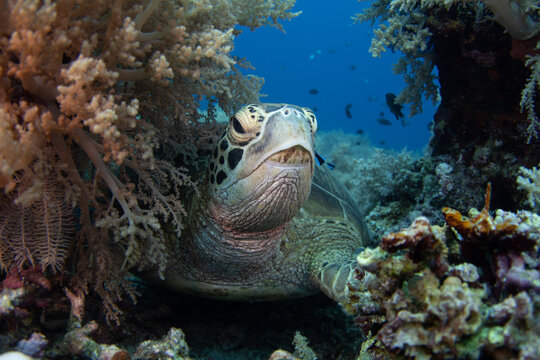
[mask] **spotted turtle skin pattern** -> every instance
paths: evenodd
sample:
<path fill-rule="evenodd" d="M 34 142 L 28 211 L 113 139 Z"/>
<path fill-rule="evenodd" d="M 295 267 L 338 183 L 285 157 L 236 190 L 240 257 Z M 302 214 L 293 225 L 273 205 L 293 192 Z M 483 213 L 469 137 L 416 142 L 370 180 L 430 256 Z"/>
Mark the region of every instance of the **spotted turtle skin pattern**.
<path fill-rule="evenodd" d="M 345 188 L 327 167 L 315 165 L 314 137 L 317 129 L 316 115 L 309 109 L 289 104 L 248 104 L 239 110 L 229 121 L 208 161 L 207 171 L 196 195 L 191 199 L 186 227 L 180 239 L 171 233 L 167 242 L 169 256 L 167 269 L 161 277 L 155 272 L 146 273 L 143 277 L 177 291 L 206 297 L 236 300 L 273 300 L 306 296 L 321 291 L 338 302 L 344 302 L 348 292 L 347 282 L 354 276 L 355 253 L 360 248 L 369 244 L 370 239 L 362 214 Z"/>

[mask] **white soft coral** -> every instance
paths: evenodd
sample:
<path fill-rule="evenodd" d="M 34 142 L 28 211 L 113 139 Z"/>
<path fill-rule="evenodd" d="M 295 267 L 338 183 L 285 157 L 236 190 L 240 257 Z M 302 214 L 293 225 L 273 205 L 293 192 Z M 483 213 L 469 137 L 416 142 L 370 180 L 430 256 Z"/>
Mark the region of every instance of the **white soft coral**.
<path fill-rule="evenodd" d="M 496 15 L 494 20 L 501 24 L 512 37 L 519 40 L 525 40 L 530 38 L 537 34 L 540 29 L 540 23 L 534 21 L 528 13 L 528 10 L 539 8 L 534 3 L 534 1 L 527 1 L 531 4 L 522 4 L 507 0 L 483 0 L 487 7 Z"/>
<path fill-rule="evenodd" d="M 521 175 L 517 179 L 517 183 L 519 188 L 525 190 L 528 194 L 528 199 L 529 203 L 532 208 L 540 208 L 540 168 L 534 167 L 532 169 L 528 169 L 524 167 L 520 167 L 520 171 Z"/>

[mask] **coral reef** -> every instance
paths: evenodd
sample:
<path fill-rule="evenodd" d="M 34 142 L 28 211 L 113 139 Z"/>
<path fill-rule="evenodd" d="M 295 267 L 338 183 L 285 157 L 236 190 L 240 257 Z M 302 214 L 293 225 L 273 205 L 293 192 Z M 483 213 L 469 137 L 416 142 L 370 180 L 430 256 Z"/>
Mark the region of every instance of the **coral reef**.
<path fill-rule="evenodd" d="M 239 69 L 250 64 L 231 56 L 236 24 L 253 28 L 265 25 L 281 27 L 279 20 L 290 19 L 298 14 L 290 11 L 295 1 L 261 0 L 248 5 L 238 0 L 200 1 L 98 1 L 90 3 L 78 0 L 39 1 L 1 0 L 0 49 L 0 224 L 0 267 L 5 271 L 15 266 L 20 269 L 37 265 L 51 272 L 63 269 L 68 253 L 74 253 L 75 273 L 70 286 L 74 292 L 88 293 L 91 288 L 103 299 L 108 321 L 118 321 L 120 309 L 114 304 L 125 295 L 135 296 L 134 290 L 126 280 L 128 269 L 154 267 L 163 272 L 166 267 L 164 226 L 181 235 L 185 195 L 196 187 L 184 165 L 194 163 L 190 168 L 197 170 L 198 153 L 209 152 L 219 130 L 213 118 L 217 104 L 229 113 L 244 103 L 258 100 L 261 78 L 242 75 Z M 199 116 L 198 108 L 205 98 L 209 103 L 206 117 Z"/>
<path fill-rule="evenodd" d="M 297 331 L 294 336 L 293 342 L 295 349 L 294 353 L 291 354 L 290 352 L 280 349 L 273 352 L 268 360 L 315 360 L 319 358 L 314 351 L 309 347 L 307 338 L 304 337 L 301 333 Z"/>
<path fill-rule="evenodd" d="M 184 359 L 189 360 L 187 356 L 189 352 L 188 346 L 185 342 L 185 337 L 183 333 L 180 329 L 171 328 L 166 336 L 162 339 L 158 341 L 153 341 L 151 340 L 141 343 L 137 348 L 133 358 L 142 360 L 146 359 L 151 360 L 153 359 L 158 360 L 180 360 Z"/>
<path fill-rule="evenodd" d="M 81 355 L 88 359 L 95 360 L 163 360 L 189 360 L 189 350 L 184 338 L 183 332 L 179 329 L 171 328 L 168 334 L 160 340 L 147 340 L 138 345 L 134 353 L 130 354 L 129 352 L 114 345 L 100 344 L 90 338 L 90 334 L 98 329 L 97 322 L 93 321 L 83 326 L 78 325 L 66 334 L 64 338 L 63 351 L 68 355 Z"/>
<path fill-rule="evenodd" d="M 519 188 L 527 192 L 527 200 L 530 207 L 540 213 L 540 168 L 534 167 L 532 169 L 528 169 L 524 167 L 520 167 L 519 171 L 521 175 L 517 179 L 517 183 Z"/>
<path fill-rule="evenodd" d="M 370 7 L 363 12 L 355 15 L 354 20 L 358 22 L 370 21 L 373 25 L 378 17 L 383 23 L 375 31 L 369 51 L 375 57 L 379 57 L 388 48 L 401 51 L 404 55 L 393 67 L 394 73 L 403 75 L 407 84 L 405 89 L 397 96 L 396 103 L 403 104 L 411 104 L 410 116 L 422 112 L 422 98 L 431 99 L 434 104 L 440 101 L 440 97 L 436 83 L 437 78 L 434 74 L 435 63 L 429 43 L 431 32 L 425 25 L 426 9 L 437 4 L 428 1 L 416 2 L 382 0 L 373 3 Z"/>
<path fill-rule="evenodd" d="M 295 345 L 295 350 L 293 355 L 302 360 L 317 360 L 317 354 L 309 347 L 309 343 L 307 338 L 303 336 L 300 332 L 297 331 L 294 336 L 293 341 L 294 347 Z"/>
<path fill-rule="evenodd" d="M 373 25 L 378 18 L 382 24 L 374 32 L 370 51 L 374 57 L 379 57 L 388 48 L 401 51 L 403 56 L 394 67 L 394 72 L 404 75 L 407 86 L 396 98 L 399 104 L 411 103 L 411 116 L 422 111 L 422 95 L 436 103 L 441 99 L 435 82 L 437 78 L 433 71 L 436 65 L 440 70 L 439 53 L 436 48 L 439 23 L 444 23 L 446 27 L 457 28 L 468 18 L 474 18 L 478 24 L 481 20 L 493 20 L 500 24 L 512 38 L 521 41 L 531 39 L 540 31 L 539 10 L 534 0 L 513 1 L 505 0 L 488 0 L 465 3 L 453 0 L 441 2 L 434 1 L 383 0 L 375 2 L 367 9 L 352 18 L 358 22 L 370 21 Z M 539 122 L 534 110 L 534 95 L 537 88 L 540 71 L 538 64 L 538 57 L 531 51 L 525 64 L 532 72 L 522 93 L 520 105 L 522 110 L 526 110 L 529 123 L 527 128 L 528 142 L 537 137 Z M 468 52 L 486 65 L 492 65 L 493 57 L 485 54 L 478 50 L 473 50 Z M 447 20 L 443 14 L 451 14 Z M 486 16 L 490 11 L 495 16 Z"/>
<path fill-rule="evenodd" d="M 358 250 L 356 279 L 351 282 L 347 311 L 355 313 L 355 323 L 366 332 L 364 338 L 335 305 L 322 296 L 274 304 L 230 304 L 190 298 L 143 286 L 127 271 L 154 268 L 163 271 L 167 265 L 162 249 L 167 233 L 181 235 L 186 197 L 197 190 L 189 175 L 200 172 L 219 132 L 218 117 L 224 118 L 240 104 L 257 100 L 262 80 L 239 72 L 250 63 L 230 56 L 238 24 L 252 29 L 265 25 L 281 28 L 280 20 L 293 19 L 292 1 L 202 0 L 162 1 L 0 0 L 0 243 L 0 351 L 15 350 L 16 356 L 101 359 L 216 358 L 285 359 L 344 358 L 508 358 L 535 359 L 540 351 L 540 217 L 531 211 L 516 211 L 525 205 L 538 212 L 539 190 L 538 116 L 535 107 L 539 74 L 537 6 L 524 0 L 511 7 L 506 0 L 487 0 L 483 2 L 380 0 L 357 19 L 388 21 L 376 30 L 371 52 L 378 56 L 388 47 L 405 53 L 394 69 L 405 76 L 407 86 L 398 101 L 412 104 L 411 113 L 421 111 L 422 96 L 441 103 L 435 118 L 429 155 L 420 157 L 373 148 L 363 136 L 321 133 L 316 147 L 337 166 L 335 171 L 361 205 L 372 231 L 381 241 L 377 248 Z M 472 203 L 481 203 L 482 190 L 489 180 L 494 186 L 484 199 L 484 209 L 464 212 Z M 129 301 L 139 293 L 145 294 L 138 305 Z M 495 206 L 508 210 L 489 211 L 491 194 Z"/>
<path fill-rule="evenodd" d="M 489 213 L 490 190 L 488 186 L 484 209 L 466 218 L 453 209 L 442 209 L 447 223 L 445 227 L 432 226 L 427 218 L 417 218 L 410 227 L 384 236 L 379 247 L 365 250 L 358 255 L 357 279 L 351 283 L 348 311 L 357 311 L 356 322 L 363 328 L 377 331 L 375 337 L 377 341 L 366 351 L 375 358 L 382 356 L 402 356 L 420 359 L 438 358 L 453 359 L 488 357 L 534 358 L 540 348 L 538 302 L 540 268 L 538 254 L 540 243 L 540 216 L 529 212 L 510 213 L 498 210 L 495 219 Z"/>
<path fill-rule="evenodd" d="M 384 49 L 400 50 L 404 54 L 393 69 L 404 74 L 407 86 L 398 97 L 399 103 L 411 103 L 411 114 L 420 111 L 422 97 L 434 99 L 438 96 L 435 80 L 439 81 L 440 104 L 434 118 L 433 133 L 428 150 L 434 162 L 447 164 L 453 170 L 444 174 L 439 171 L 442 186 L 447 186 L 440 195 L 446 195 L 445 204 L 464 211 L 471 202 L 479 201 L 482 189 L 489 180 L 493 183 L 495 191 L 493 200 L 497 207 L 515 210 L 522 208 L 523 196 L 516 189 L 515 179 L 521 166 L 529 168 L 539 163 L 537 131 L 538 117 L 534 107 L 534 98 L 538 91 L 537 46 L 539 25 L 537 4 L 531 0 L 513 2 L 504 0 L 463 2 L 459 1 L 432 1 L 383 0 L 374 2 L 362 13 L 355 16 L 356 21 L 380 21 L 381 25 L 376 29 L 371 48 L 372 55 L 379 56 Z"/>
<path fill-rule="evenodd" d="M 407 225 L 415 218 L 421 215 L 428 217 L 432 222 L 439 222 L 444 221 L 439 210 L 450 194 L 448 192 L 453 183 L 453 178 L 449 172 L 442 173 L 437 167 L 441 170 L 441 163 L 437 163 L 427 155 L 420 157 L 416 154 L 404 150 L 400 152 L 374 147 L 367 138 L 338 131 L 325 132 L 319 130 L 317 141 L 317 149 L 335 164 L 334 172 L 345 185 L 357 203 L 359 208 L 365 216 L 369 228 L 376 240 L 389 231 L 397 230 Z"/>
<path fill-rule="evenodd" d="M 274 351 L 268 360 L 301 360 L 290 353 L 284 350 L 280 350 L 282 349 Z"/>
<path fill-rule="evenodd" d="M 42 358 L 44 355 L 44 349 L 48 342 L 44 335 L 40 333 L 33 333 L 28 340 L 21 340 L 17 345 L 17 350 L 22 353 L 35 358 Z"/>
<path fill-rule="evenodd" d="M 92 321 L 84 326 L 77 324 L 74 328 L 67 332 L 64 338 L 63 350 L 66 355 L 80 355 L 91 360 L 107 360 L 111 359 L 126 360 L 130 359 L 129 352 L 119 348 L 115 345 L 99 344 L 90 337 L 90 334 L 98 328 L 97 322 Z"/>

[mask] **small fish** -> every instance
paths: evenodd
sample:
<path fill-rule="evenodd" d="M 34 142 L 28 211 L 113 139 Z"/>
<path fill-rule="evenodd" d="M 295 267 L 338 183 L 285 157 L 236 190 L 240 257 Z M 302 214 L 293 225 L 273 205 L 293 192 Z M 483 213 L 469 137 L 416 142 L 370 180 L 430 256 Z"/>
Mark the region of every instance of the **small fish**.
<path fill-rule="evenodd" d="M 319 91 L 317 89 L 313 88 L 309 90 L 309 94 L 314 95 L 318 94 Z"/>
<path fill-rule="evenodd" d="M 352 115 L 350 110 L 352 106 L 352 104 L 347 104 L 345 107 L 345 113 L 347 117 L 347 118 L 352 119 Z"/>
<path fill-rule="evenodd" d="M 377 101 L 378 99 L 378 97 L 376 96 L 369 96 L 368 99 L 368 101 L 373 102 Z"/>
<path fill-rule="evenodd" d="M 386 145 L 386 141 L 382 140 L 380 142 L 381 145 Z"/>
<path fill-rule="evenodd" d="M 356 132 L 356 134 L 361 135 L 364 133 L 364 130 L 360 129 L 357 129 Z"/>
<path fill-rule="evenodd" d="M 391 121 L 390 121 L 387 119 L 381 117 L 377 119 L 377 123 L 378 123 L 385 126 L 390 126 L 392 125 Z"/>
<path fill-rule="evenodd" d="M 348 68 L 352 71 L 354 71 L 356 69 L 356 65 L 355 64 L 352 64 L 348 65 Z"/>
<path fill-rule="evenodd" d="M 317 112 L 318 111 L 318 107 L 315 106 L 313 107 L 310 108 L 314 111 L 312 112 Z"/>
<path fill-rule="evenodd" d="M 403 126 L 405 125 L 404 116 L 402 112 L 402 110 L 403 106 L 399 104 L 395 103 L 396 95 L 392 93 L 387 93 L 386 96 L 386 102 L 389 109 L 395 116 L 397 121 L 401 121 Z"/>
<path fill-rule="evenodd" d="M 384 112 L 381 111 L 379 114 L 380 117 L 383 117 L 385 115 Z"/>
<path fill-rule="evenodd" d="M 315 155 L 318 165 L 321 166 L 326 163 L 328 167 L 332 170 L 335 168 L 335 165 L 331 163 L 327 162 L 326 161 L 321 155 L 316 152 L 315 151 Z"/>

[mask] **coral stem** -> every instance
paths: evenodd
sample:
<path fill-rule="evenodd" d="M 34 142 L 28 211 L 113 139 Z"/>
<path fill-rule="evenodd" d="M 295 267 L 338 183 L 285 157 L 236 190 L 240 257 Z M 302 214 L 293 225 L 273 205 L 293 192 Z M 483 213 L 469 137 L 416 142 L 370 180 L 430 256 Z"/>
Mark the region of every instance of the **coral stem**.
<path fill-rule="evenodd" d="M 144 70 L 146 69 L 122 69 L 116 68 L 114 71 L 118 73 L 118 80 L 129 81 L 134 81 L 143 80 L 149 78 L 149 74 Z"/>
<path fill-rule="evenodd" d="M 161 1 L 162 0 L 150 0 L 150 2 L 143 12 L 137 15 L 135 19 L 135 28 L 139 31 L 148 19 L 149 17 L 155 10 L 159 5 Z"/>
<path fill-rule="evenodd" d="M 486 5 L 496 16 L 495 20 L 502 25 L 513 38 L 520 40 L 526 40 L 536 35 L 540 27 L 526 14 L 517 6 L 508 0 L 483 0 Z"/>
<path fill-rule="evenodd" d="M 163 32 L 155 31 L 151 32 L 141 32 L 137 35 L 136 40 L 141 42 L 156 41 L 162 40 L 163 36 Z"/>
<path fill-rule="evenodd" d="M 485 200 L 484 211 L 489 212 L 490 205 L 491 191 L 491 184 L 489 181 L 486 186 Z"/>
<path fill-rule="evenodd" d="M 92 140 L 82 129 L 77 129 L 72 133 L 78 143 L 83 149 L 98 171 L 100 176 L 101 176 L 116 199 L 122 208 L 129 221 L 130 225 L 133 225 L 132 213 L 124 197 L 121 192 L 121 184 L 104 162 L 95 146 L 94 145 Z"/>

